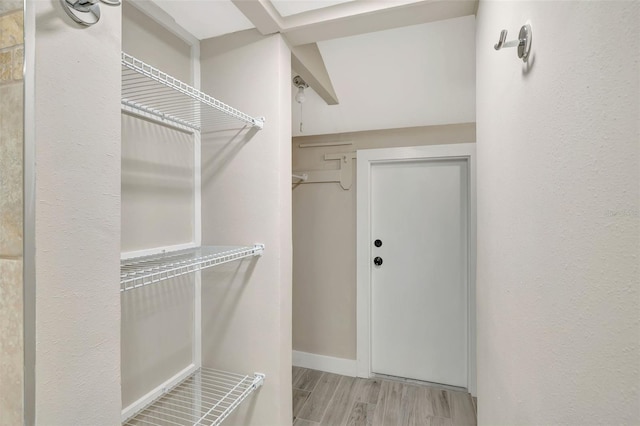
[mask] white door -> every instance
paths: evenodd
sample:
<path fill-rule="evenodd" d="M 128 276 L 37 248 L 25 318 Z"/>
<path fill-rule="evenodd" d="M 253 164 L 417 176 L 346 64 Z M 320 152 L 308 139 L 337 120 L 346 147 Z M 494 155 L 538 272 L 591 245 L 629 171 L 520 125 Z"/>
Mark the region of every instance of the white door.
<path fill-rule="evenodd" d="M 389 375 L 463 387 L 467 387 L 468 325 L 468 212 L 469 196 L 468 161 L 464 159 L 426 159 L 377 163 L 371 165 L 371 350 L 371 366 L 374 373 Z"/>

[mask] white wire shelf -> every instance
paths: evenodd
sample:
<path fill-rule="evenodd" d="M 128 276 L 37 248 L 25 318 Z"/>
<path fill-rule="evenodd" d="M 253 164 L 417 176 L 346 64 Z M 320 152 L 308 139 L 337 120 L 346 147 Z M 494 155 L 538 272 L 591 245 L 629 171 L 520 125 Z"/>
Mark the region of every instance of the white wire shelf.
<path fill-rule="evenodd" d="M 123 109 L 159 121 L 198 131 L 211 131 L 236 128 L 247 126 L 262 128 L 264 119 L 252 117 L 206 94 L 127 54 L 122 51 L 122 101 Z"/>
<path fill-rule="evenodd" d="M 123 292 L 208 268 L 214 266 L 248 257 L 262 255 L 265 245 L 257 244 L 253 246 L 205 246 L 121 260 L 121 266 L 120 291 Z"/>
<path fill-rule="evenodd" d="M 265 376 L 257 372 L 253 376 L 230 373 L 207 368 L 200 368 L 194 373 L 170 389 L 148 406 L 127 420 L 123 424 L 127 426 L 141 426 L 145 425 L 164 426 L 188 425 L 211 426 L 220 425 L 225 418 L 245 399 L 255 390 L 262 386 Z"/>

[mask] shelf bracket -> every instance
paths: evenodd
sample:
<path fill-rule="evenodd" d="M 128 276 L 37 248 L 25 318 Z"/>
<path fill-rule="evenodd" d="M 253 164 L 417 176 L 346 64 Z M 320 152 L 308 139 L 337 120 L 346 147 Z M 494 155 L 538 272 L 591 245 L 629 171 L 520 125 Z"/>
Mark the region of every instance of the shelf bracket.
<path fill-rule="evenodd" d="M 255 389 L 257 389 L 261 387 L 264 383 L 264 382 L 266 375 L 261 373 L 256 373 L 258 372 L 254 373 L 254 382 L 253 384 Z"/>
<path fill-rule="evenodd" d="M 254 256 L 262 256 L 263 253 L 265 249 L 265 244 L 254 244 L 254 248 L 255 252 L 254 251 Z"/>

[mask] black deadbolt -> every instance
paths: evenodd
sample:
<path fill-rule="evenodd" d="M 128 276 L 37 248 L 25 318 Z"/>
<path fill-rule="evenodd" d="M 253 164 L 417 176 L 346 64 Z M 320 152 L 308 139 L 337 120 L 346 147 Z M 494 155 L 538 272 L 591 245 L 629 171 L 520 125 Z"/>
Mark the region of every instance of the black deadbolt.
<path fill-rule="evenodd" d="M 377 267 L 378 266 L 382 265 L 383 261 L 384 260 L 380 257 L 375 257 L 374 259 L 374 263 Z"/>
<path fill-rule="evenodd" d="M 376 239 L 374 242 L 374 245 L 377 247 L 381 247 L 382 245 L 382 241 L 380 239 Z"/>

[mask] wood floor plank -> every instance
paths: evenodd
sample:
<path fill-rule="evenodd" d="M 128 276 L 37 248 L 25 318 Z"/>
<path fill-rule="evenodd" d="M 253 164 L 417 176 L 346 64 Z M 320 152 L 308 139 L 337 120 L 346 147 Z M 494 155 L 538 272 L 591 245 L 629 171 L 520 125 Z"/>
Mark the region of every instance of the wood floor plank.
<path fill-rule="evenodd" d="M 346 426 L 372 426 L 376 404 L 372 404 L 363 402 L 355 402 L 353 406 L 350 414 L 347 419 Z"/>
<path fill-rule="evenodd" d="M 431 422 L 432 417 L 450 418 L 449 398 L 446 390 L 429 387 L 418 387 L 414 403 L 411 423 L 415 426 L 428 426 Z"/>
<path fill-rule="evenodd" d="M 451 418 L 450 405 L 449 395 L 448 391 L 441 389 L 426 387 L 429 396 L 429 400 L 431 405 L 431 411 L 433 416 L 440 417 Z"/>
<path fill-rule="evenodd" d="M 381 384 L 381 380 L 377 379 L 365 379 L 357 378 L 358 385 L 356 399 L 357 402 L 363 402 L 371 404 L 377 404 Z"/>
<path fill-rule="evenodd" d="M 321 422 L 322 425 L 333 426 L 344 425 L 346 422 L 353 406 L 356 395 L 357 383 L 355 378 L 343 376 L 339 383 Z"/>
<path fill-rule="evenodd" d="M 374 415 L 372 423 L 377 426 L 379 425 L 382 426 L 384 421 L 384 415 L 386 403 L 388 396 L 388 392 L 389 382 L 385 381 L 381 381 L 378 399 L 375 406 Z"/>
<path fill-rule="evenodd" d="M 302 419 L 297 419 L 293 424 L 293 426 L 319 426 L 319 423 L 306 420 Z"/>
<path fill-rule="evenodd" d="M 429 420 L 428 426 L 454 426 L 451 419 L 440 417 L 430 417 Z"/>
<path fill-rule="evenodd" d="M 373 426 L 374 422 L 373 424 L 374 415 L 376 407 L 376 404 L 368 404 L 367 407 L 367 423 L 366 421 L 367 426 Z"/>
<path fill-rule="evenodd" d="M 316 370 L 308 369 L 304 369 L 304 370 L 293 385 L 294 388 L 309 391 L 313 391 L 323 374 L 323 372 Z"/>
<path fill-rule="evenodd" d="M 347 426 L 366 426 L 366 420 L 367 416 L 368 404 L 363 402 L 355 402 L 347 421 Z"/>
<path fill-rule="evenodd" d="M 292 369 L 292 385 L 296 383 L 296 382 L 303 373 L 304 373 L 305 369 L 301 367 L 293 366 Z"/>
<path fill-rule="evenodd" d="M 299 413 L 298 418 L 316 422 L 321 422 L 325 412 L 336 390 L 338 384 L 342 376 L 330 373 L 324 373 L 321 376 L 317 384 Z"/>
<path fill-rule="evenodd" d="M 431 400 L 431 395 L 427 388 L 422 387 L 417 390 L 411 417 L 412 426 L 430 426 L 430 420 L 433 415 L 433 404 Z"/>
<path fill-rule="evenodd" d="M 295 421 L 300 411 L 309 397 L 311 393 L 310 391 L 306 391 L 293 388 L 293 420 Z"/>
<path fill-rule="evenodd" d="M 413 426 L 414 422 L 413 415 L 419 388 L 413 385 L 404 384 L 402 387 L 402 391 L 399 410 L 400 410 L 400 416 L 399 421 L 397 424 L 401 426 Z"/>
<path fill-rule="evenodd" d="M 401 420 L 401 401 L 403 389 L 403 385 L 401 383 L 389 381 L 383 381 L 381 392 L 385 392 L 385 401 L 384 414 L 382 424 L 385 425 L 399 425 Z"/>
<path fill-rule="evenodd" d="M 450 400 L 451 418 L 452 423 L 457 426 L 476 426 L 477 422 L 471 397 L 468 393 L 449 391 Z"/>

